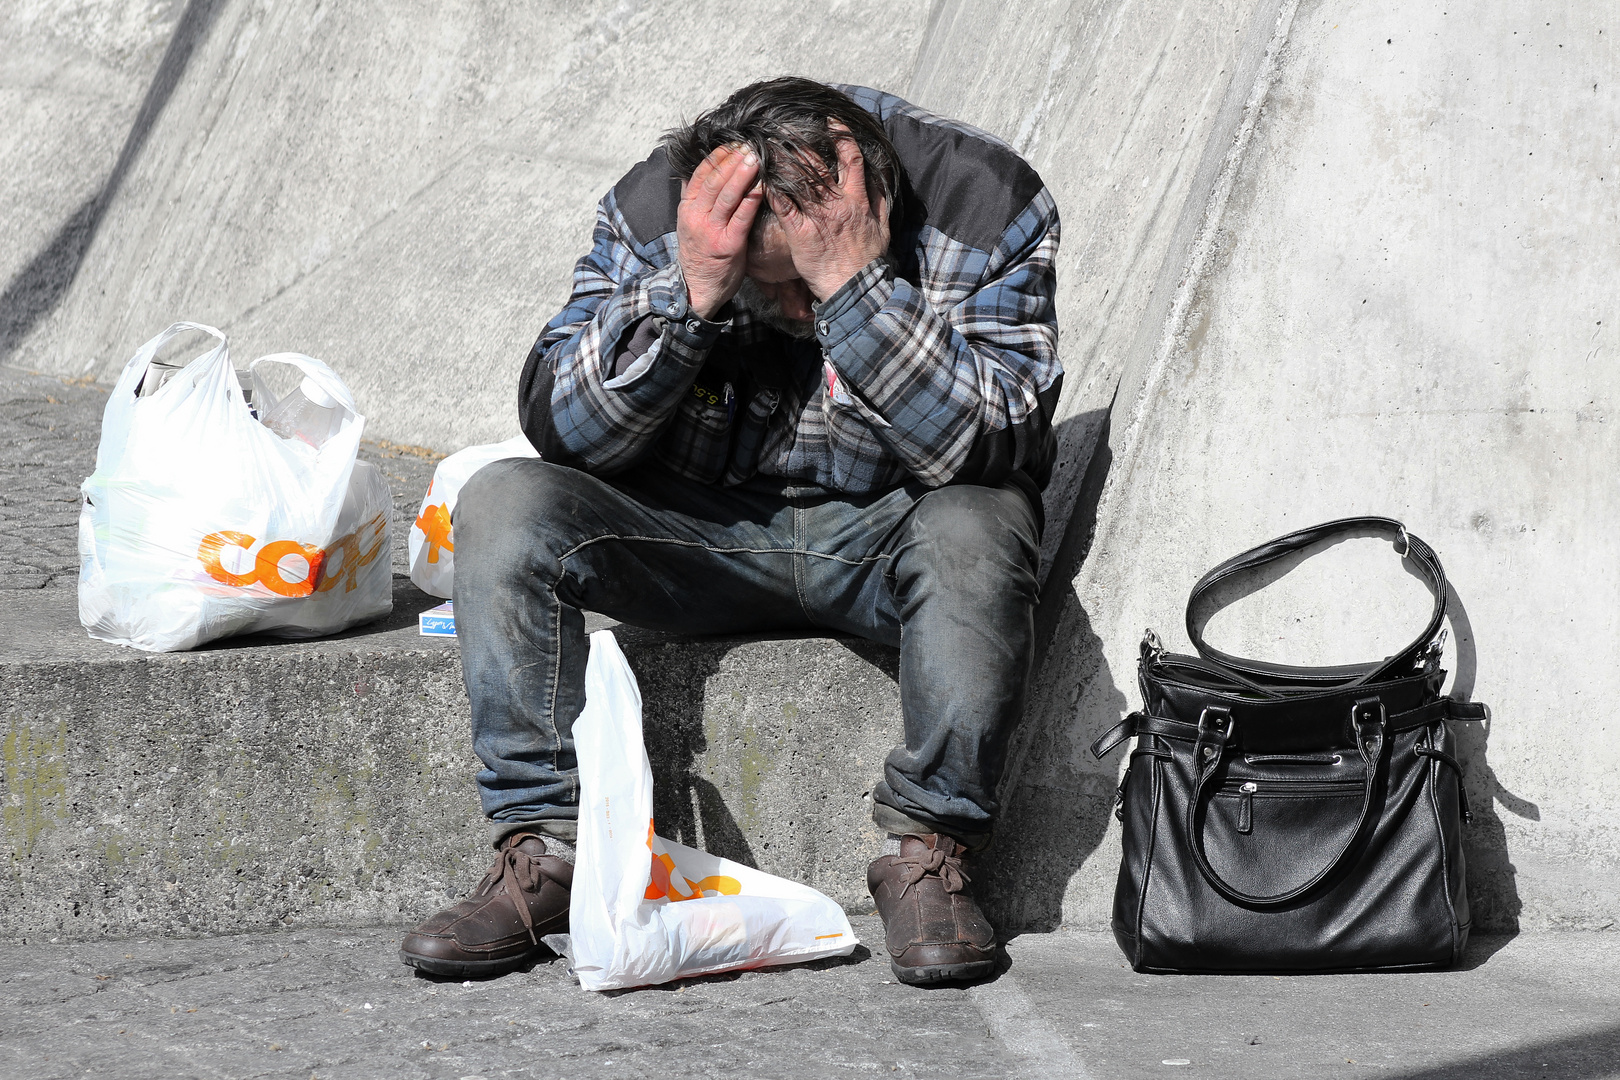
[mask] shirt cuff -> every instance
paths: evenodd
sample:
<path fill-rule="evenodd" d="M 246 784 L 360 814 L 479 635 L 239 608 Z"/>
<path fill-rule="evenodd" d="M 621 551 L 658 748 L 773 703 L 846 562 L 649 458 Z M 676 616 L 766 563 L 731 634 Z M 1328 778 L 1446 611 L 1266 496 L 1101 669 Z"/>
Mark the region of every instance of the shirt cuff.
<path fill-rule="evenodd" d="M 719 335 L 730 323 L 730 319 L 716 320 L 704 319 L 691 309 L 686 287 L 677 261 L 649 276 L 647 283 L 647 290 L 652 314 L 668 322 L 672 336 L 688 351 L 706 351 L 713 346 Z"/>
<path fill-rule="evenodd" d="M 637 385 L 651 368 L 661 351 L 660 346 L 665 324 L 659 319 L 649 316 L 638 328 L 626 354 L 622 354 L 615 364 L 616 375 L 603 382 L 603 388 L 610 390 L 630 389 Z M 651 338 L 651 342 L 620 371 L 617 367 L 623 363 L 624 357 L 633 353 L 639 339 L 645 335 Z"/>
<path fill-rule="evenodd" d="M 894 290 L 894 271 L 887 258 L 879 257 L 874 259 L 854 275 L 827 300 L 813 306 L 817 338 L 823 349 L 831 353 L 861 331 L 886 303 Z"/>
<path fill-rule="evenodd" d="M 704 320 L 691 310 L 677 263 L 650 274 L 643 282 L 650 313 L 645 317 L 656 330 L 656 340 L 623 371 L 604 381 L 603 388 L 622 392 L 635 390 L 648 381 L 665 389 L 677 389 L 700 368 L 708 352 L 731 321 Z"/>

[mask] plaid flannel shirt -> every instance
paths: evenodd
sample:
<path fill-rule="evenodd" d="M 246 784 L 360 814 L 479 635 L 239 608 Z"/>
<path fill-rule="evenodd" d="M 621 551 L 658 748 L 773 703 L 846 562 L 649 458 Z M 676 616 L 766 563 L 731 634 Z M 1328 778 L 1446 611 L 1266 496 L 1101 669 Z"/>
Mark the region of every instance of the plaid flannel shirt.
<path fill-rule="evenodd" d="M 1050 425 L 1061 383 L 1053 296 L 1059 225 L 1055 203 L 1039 177 L 1006 145 L 978 130 L 928 114 L 891 95 L 860 87 L 839 87 L 883 121 L 895 145 L 904 179 L 887 258 L 875 260 L 814 309 L 815 341 L 794 341 L 729 304 L 712 323 L 691 312 L 676 257 L 675 210 L 681 189 L 659 150 L 629 174 L 599 203 L 591 250 L 576 264 L 569 303 L 548 324 L 530 355 L 519 393 L 524 428 L 544 456 L 606 476 L 652 458 L 696 482 L 736 484 L 758 473 L 853 494 L 875 493 L 914 479 L 927 486 L 1016 481 L 1038 493 L 1048 477 L 1056 446 Z"/>

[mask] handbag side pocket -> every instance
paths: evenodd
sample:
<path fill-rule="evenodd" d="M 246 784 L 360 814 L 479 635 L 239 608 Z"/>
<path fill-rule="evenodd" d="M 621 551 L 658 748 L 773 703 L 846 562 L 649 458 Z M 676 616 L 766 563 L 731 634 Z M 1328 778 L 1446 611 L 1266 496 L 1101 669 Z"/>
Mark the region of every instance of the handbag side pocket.
<path fill-rule="evenodd" d="M 1122 825 L 1121 862 L 1116 885 L 1111 923 L 1117 942 L 1134 967 L 1139 968 L 1141 957 L 1140 939 L 1143 911 L 1160 823 L 1160 779 L 1158 774 L 1162 761 L 1172 756 L 1169 750 L 1156 745 L 1138 746 L 1131 754 L 1116 793 L 1115 815 Z"/>

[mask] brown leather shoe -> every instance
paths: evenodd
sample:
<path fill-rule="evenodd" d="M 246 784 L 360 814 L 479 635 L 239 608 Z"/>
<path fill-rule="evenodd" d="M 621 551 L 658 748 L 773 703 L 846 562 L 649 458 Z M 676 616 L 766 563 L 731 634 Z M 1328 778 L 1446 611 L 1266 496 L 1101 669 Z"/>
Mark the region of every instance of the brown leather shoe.
<path fill-rule="evenodd" d="M 429 917 L 404 939 L 400 952 L 402 963 L 433 974 L 463 979 L 495 976 L 516 969 L 531 957 L 550 952 L 539 940 L 545 935 L 567 929 L 573 865 L 547 854 L 544 837 L 530 833 L 515 833 L 504 839 L 493 867 L 469 897 Z"/>
<path fill-rule="evenodd" d="M 994 932 L 970 892 L 971 881 L 961 865 L 962 846 L 944 834 L 901 837 L 901 855 L 886 855 L 874 861 L 868 869 L 868 884 L 884 925 L 892 970 L 900 981 L 914 986 L 969 980 L 988 976 L 995 969 Z"/>

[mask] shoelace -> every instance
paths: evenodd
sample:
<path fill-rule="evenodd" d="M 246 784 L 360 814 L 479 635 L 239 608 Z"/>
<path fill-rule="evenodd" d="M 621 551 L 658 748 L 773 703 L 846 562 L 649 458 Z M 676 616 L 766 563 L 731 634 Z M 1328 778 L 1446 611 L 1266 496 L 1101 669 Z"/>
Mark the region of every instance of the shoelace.
<path fill-rule="evenodd" d="M 941 849 L 930 849 L 923 854 L 897 856 L 897 862 L 904 866 L 901 878 L 903 883 L 898 896 L 903 897 L 908 889 L 924 877 L 932 873 L 940 877 L 948 893 L 960 893 L 971 879 L 964 869 L 960 858 L 948 855 Z"/>
<path fill-rule="evenodd" d="M 516 908 L 532 943 L 538 944 L 526 893 L 534 893 L 540 889 L 543 876 L 538 859 L 521 851 L 514 845 L 505 849 L 498 854 L 496 862 L 480 884 L 479 895 L 487 894 L 498 886 L 504 889 Z"/>

